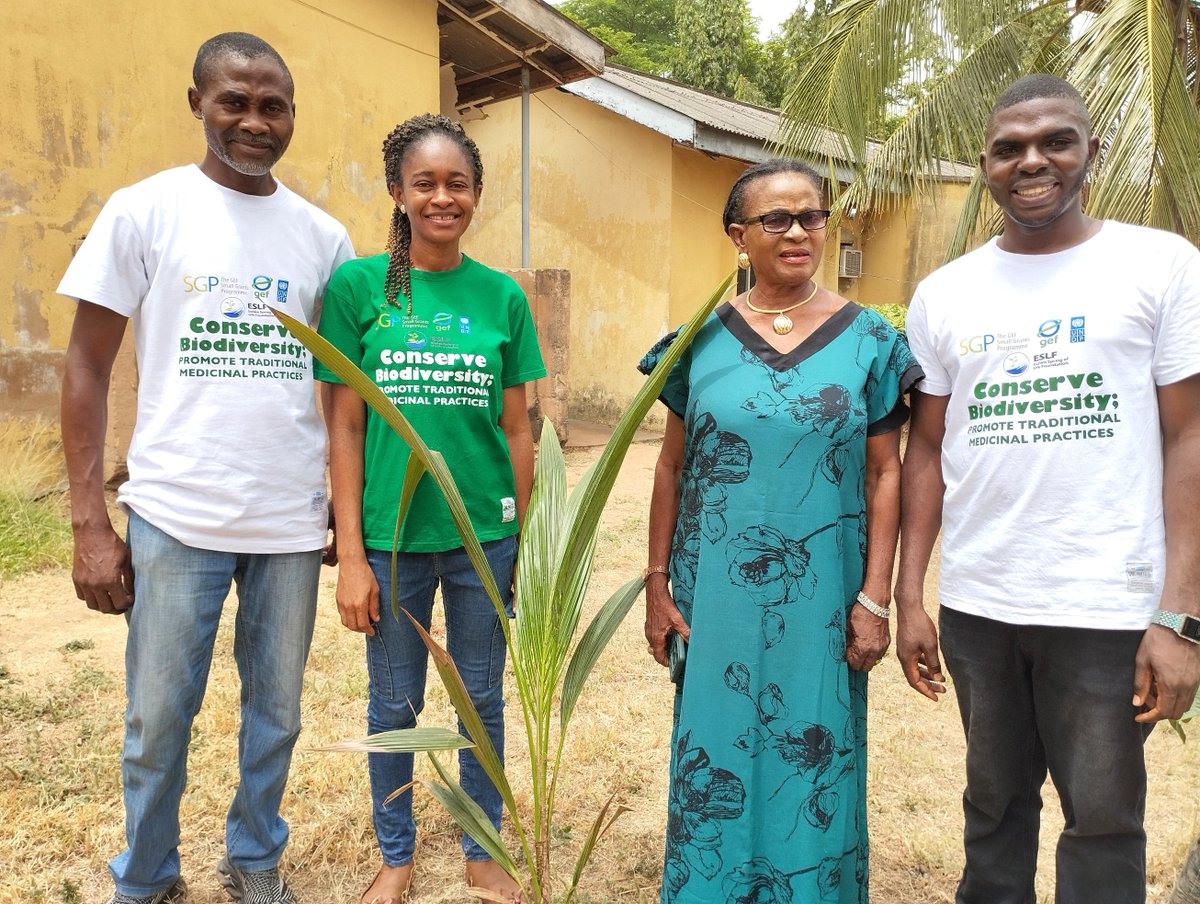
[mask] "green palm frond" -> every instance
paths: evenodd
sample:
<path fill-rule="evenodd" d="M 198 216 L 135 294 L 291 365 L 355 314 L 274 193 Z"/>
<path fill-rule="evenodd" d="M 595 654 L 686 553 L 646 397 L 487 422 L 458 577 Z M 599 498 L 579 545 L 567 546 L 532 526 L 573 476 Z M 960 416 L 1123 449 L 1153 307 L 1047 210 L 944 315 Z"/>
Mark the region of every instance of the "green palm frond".
<path fill-rule="evenodd" d="M 1193 0 L 1103 0 L 1069 5 L 1070 13 L 1058 12 L 1065 0 L 1011 0 L 977 3 L 966 0 L 848 0 L 835 10 L 830 33 L 816 48 L 785 101 L 780 143 L 787 153 L 821 161 L 828 170 L 835 216 L 852 205 L 862 210 L 890 210 L 936 183 L 943 161 L 975 162 L 981 149 L 990 106 L 1003 88 L 1022 75 L 1042 70 L 1062 75 L 1081 88 L 1102 144 L 1087 205 L 1091 214 L 1171 229 L 1200 244 L 1200 62 L 1200 4 Z M 918 35 L 932 32 L 943 37 L 951 64 L 907 110 L 899 126 L 882 143 L 871 140 L 898 86 L 921 75 L 900 62 Z M 1001 223 L 974 184 L 955 235 L 954 250 L 961 252 Z"/>
<path fill-rule="evenodd" d="M 585 630 L 577 645 L 563 680 L 560 708 L 561 730 L 565 731 L 575 706 L 588 678 L 600 655 L 636 600 L 644 585 L 644 579 L 640 576 L 631 580 L 610 597 Z"/>
<path fill-rule="evenodd" d="M 419 466 L 410 464 L 404 484 L 420 470 L 428 471 L 443 494 L 453 521 L 467 553 L 507 630 L 504 608 L 497 587 L 461 496 L 441 453 L 428 447 L 407 420 L 376 384 L 335 347 L 306 324 L 272 307 L 272 312 L 311 353 L 351 388 L 410 446 L 412 458 L 418 459 Z"/>
<path fill-rule="evenodd" d="M 609 798 L 599 812 L 582 846 L 573 875 L 570 887 L 564 898 L 564 904 L 570 904 L 597 842 L 612 826 L 619 817 L 632 810 L 619 804 L 614 809 L 615 793 Z"/>
<path fill-rule="evenodd" d="M 453 731 L 437 727 L 416 727 L 414 728 L 382 732 L 360 739 L 337 742 L 318 748 L 323 751 L 358 752 L 423 752 L 460 749 L 474 746 L 470 740 Z"/>
<path fill-rule="evenodd" d="M 863 210 L 890 210 L 901 206 L 907 198 L 920 194 L 942 175 L 950 161 L 974 164 L 983 145 L 985 125 L 994 96 L 1017 76 L 1032 32 L 1022 20 L 1006 25 L 972 51 L 913 108 L 893 134 L 881 144 L 877 144 L 838 203 L 840 208 L 855 206 Z"/>
<path fill-rule="evenodd" d="M 463 830 L 481 846 L 493 860 L 520 884 L 524 885 L 520 870 L 488 816 L 461 786 L 449 774 L 436 756 L 431 753 L 429 757 L 442 783 L 424 782 L 425 786 L 442 805 Z"/>
<path fill-rule="evenodd" d="M 1102 155 L 1094 174 L 1087 209 L 1095 216 L 1160 226 L 1200 242 L 1200 110 L 1195 99 L 1196 63 L 1193 51 L 1189 62 L 1187 49 L 1195 46 L 1197 10 L 1185 4 L 1158 0 L 1110 0 L 1077 40 L 1080 51 L 1069 64 L 1068 78 L 1080 85 L 1102 143 Z"/>
<path fill-rule="evenodd" d="M 553 428 L 547 421 L 541 440 L 530 501 L 523 525 L 518 565 L 516 630 L 502 617 L 529 746 L 532 793 L 532 828 L 518 809 L 504 770 L 449 654 L 413 619 L 471 741 L 449 732 L 421 734 L 421 728 L 343 744 L 339 749 L 428 751 L 473 745 L 480 763 L 499 790 L 529 865 L 526 887 L 535 902 L 550 901 L 549 840 L 556 784 L 569 721 L 592 667 L 635 600 L 643 583 L 640 577 L 630 581 L 603 606 L 576 643 L 601 516 L 634 433 L 661 392 L 669 372 L 733 282 L 730 273 L 680 331 L 619 422 L 601 456 L 569 495 L 566 490 L 566 465 Z M 440 453 L 429 449 L 379 388 L 344 356 L 304 324 L 277 311 L 276 316 L 322 362 L 378 412 L 413 450 L 402 486 L 397 532 L 417 484 L 428 474 L 441 489 L 471 559 L 498 611 L 503 612 L 499 593 L 454 481 Z M 433 758 L 442 783 L 426 783 L 430 791 L 493 858 L 521 882 L 515 861 L 492 826 Z M 593 845 L 625 808 L 612 809 L 611 798 L 601 811 L 576 868 L 568 897 L 573 893 Z M 560 700 L 558 725 L 552 717 L 556 700 Z"/>

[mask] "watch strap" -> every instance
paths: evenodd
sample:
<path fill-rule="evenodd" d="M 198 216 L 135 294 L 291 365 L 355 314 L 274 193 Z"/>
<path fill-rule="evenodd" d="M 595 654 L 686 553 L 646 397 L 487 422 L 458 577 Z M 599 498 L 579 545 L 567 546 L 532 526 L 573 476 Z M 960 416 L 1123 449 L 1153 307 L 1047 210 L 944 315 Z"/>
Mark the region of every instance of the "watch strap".
<path fill-rule="evenodd" d="M 1200 618 L 1188 614 L 1171 612 L 1159 609 L 1151 616 L 1151 623 L 1165 627 L 1173 631 L 1182 638 L 1191 642 L 1200 644 Z"/>

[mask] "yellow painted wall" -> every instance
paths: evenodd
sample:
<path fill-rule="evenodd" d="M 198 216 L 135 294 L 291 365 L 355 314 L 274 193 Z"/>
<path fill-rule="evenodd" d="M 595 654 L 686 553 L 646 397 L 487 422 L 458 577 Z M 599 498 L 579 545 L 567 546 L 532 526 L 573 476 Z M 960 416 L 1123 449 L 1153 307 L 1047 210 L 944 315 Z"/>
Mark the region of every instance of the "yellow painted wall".
<path fill-rule="evenodd" d="M 910 200 L 896 210 L 862 217 L 860 248 L 863 252 L 863 277 L 854 281 L 856 300 L 866 304 L 907 304 L 920 280 L 941 265 L 968 189 L 967 183 L 945 182 L 933 187 L 926 197 Z"/>
<path fill-rule="evenodd" d="M 731 187 L 746 167 L 746 163 L 727 158 L 713 157 L 684 146 L 675 146 L 673 150 L 673 199 L 671 224 L 672 240 L 669 322 L 673 328 L 689 320 L 696 307 L 708 297 L 718 283 L 737 265 L 735 248 L 722 228 L 722 212 Z"/>
<path fill-rule="evenodd" d="M 190 115 L 186 95 L 196 50 L 205 39 L 223 31 L 248 31 L 267 39 L 285 58 L 296 82 L 297 120 L 293 142 L 275 172 L 287 185 L 345 222 L 361 254 L 382 248 L 390 206 L 383 181 L 379 146 L 392 125 L 415 113 L 439 109 L 437 0 L 258 0 L 214 0 L 194 5 L 144 0 L 17 0 L 0 5 L 4 52 L 0 54 L 0 270 L 0 382 L 6 390 L 3 413 L 43 413 L 57 389 L 58 364 L 69 333 L 74 305 L 53 291 L 80 236 L 84 235 L 112 191 L 168 167 L 202 160 L 205 146 L 201 124 Z"/>
<path fill-rule="evenodd" d="M 646 349 L 668 328 L 672 259 L 672 146 L 665 137 L 565 92 L 545 91 L 531 98 L 532 214 L 531 267 L 569 269 L 571 273 L 569 392 L 571 417 L 612 421 L 642 383 L 634 367 Z M 520 102 L 515 100 L 488 106 L 486 119 L 466 124 L 480 148 L 486 169 L 482 204 L 465 242 L 468 252 L 490 266 L 513 268 L 520 265 Z"/>
<path fill-rule="evenodd" d="M 666 136 L 565 92 L 546 91 L 531 98 L 532 267 L 566 268 L 572 273 L 568 394 L 571 417 L 613 423 L 643 381 L 633 366 L 646 348 L 665 332 L 684 322 L 736 263 L 735 250 L 721 228 L 721 214 L 728 191 L 747 164 L 674 145 Z M 967 186 L 948 184 L 934 190 L 941 203 L 923 199 L 894 214 L 858 217 L 829 230 L 817 282 L 863 304 L 907 303 L 917 281 L 940 264 Z M 482 152 L 486 173 L 482 204 L 465 242 L 469 252 L 491 266 L 514 268 L 520 266 L 520 101 L 488 105 L 485 119 L 466 124 Z M 864 251 L 864 278 L 854 280 L 838 279 L 838 256 L 842 240 Z"/>

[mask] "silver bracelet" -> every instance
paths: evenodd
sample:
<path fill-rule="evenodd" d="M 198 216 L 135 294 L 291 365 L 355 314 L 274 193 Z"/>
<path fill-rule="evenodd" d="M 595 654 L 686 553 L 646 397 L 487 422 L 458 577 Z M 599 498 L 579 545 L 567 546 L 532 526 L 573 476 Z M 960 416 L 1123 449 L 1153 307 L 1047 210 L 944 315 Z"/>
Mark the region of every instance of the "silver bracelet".
<path fill-rule="evenodd" d="M 890 618 L 891 611 L 890 607 L 884 607 L 879 605 L 873 601 L 863 592 L 859 591 L 856 597 L 856 602 L 870 612 L 878 617 L 886 620 Z"/>

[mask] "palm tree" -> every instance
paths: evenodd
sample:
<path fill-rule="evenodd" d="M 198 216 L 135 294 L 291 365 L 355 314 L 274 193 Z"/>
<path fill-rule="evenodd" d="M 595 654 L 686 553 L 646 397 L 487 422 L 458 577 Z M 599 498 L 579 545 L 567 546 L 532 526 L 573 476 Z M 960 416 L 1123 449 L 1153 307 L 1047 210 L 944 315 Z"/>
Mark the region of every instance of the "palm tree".
<path fill-rule="evenodd" d="M 985 126 L 993 99 L 1018 76 L 1040 71 L 1059 74 L 1081 89 L 1102 145 L 1087 200 L 1089 214 L 1172 230 L 1200 244 L 1200 0 L 846 0 L 833 12 L 829 34 L 817 47 L 784 102 L 781 149 L 810 158 L 812 149 L 827 147 L 831 129 L 841 157 L 854 163 L 855 178 L 844 187 L 831 177 L 836 211 L 891 209 L 929 188 L 946 160 L 974 162 L 983 146 Z M 985 233 L 998 231 L 999 221 L 977 172 L 947 258 L 961 254 Z M 903 86 L 918 86 L 918 97 L 885 140 L 871 140 L 889 116 L 888 101 Z M 937 55 L 922 54 L 932 34 L 941 48 Z"/>

